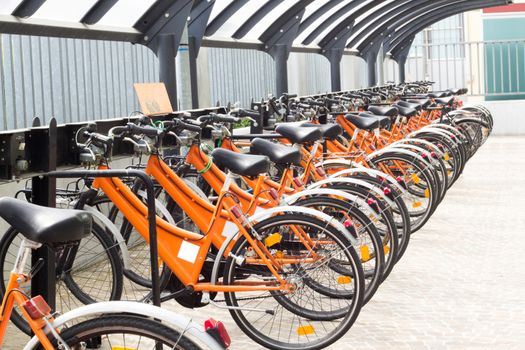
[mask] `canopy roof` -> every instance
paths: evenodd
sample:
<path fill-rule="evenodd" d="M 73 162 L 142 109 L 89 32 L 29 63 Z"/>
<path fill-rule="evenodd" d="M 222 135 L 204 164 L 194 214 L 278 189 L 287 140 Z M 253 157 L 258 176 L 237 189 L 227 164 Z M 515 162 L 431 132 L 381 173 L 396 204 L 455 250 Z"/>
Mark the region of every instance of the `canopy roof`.
<path fill-rule="evenodd" d="M 196 40 L 197 50 L 201 45 L 221 47 L 251 48 L 268 51 L 275 45 L 286 45 L 291 51 L 324 53 L 332 49 L 342 50 L 344 54 L 357 54 L 365 56 L 369 50 L 383 43 L 393 56 L 409 44 L 414 35 L 428 25 L 453 14 L 473 9 L 509 4 L 508 0 L 198 0 L 1 0 L 0 4 L 0 32 L 9 33 L 124 41 L 154 46 L 157 35 L 174 34 L 180 39 L 187 20 L 189 36 Z"/>

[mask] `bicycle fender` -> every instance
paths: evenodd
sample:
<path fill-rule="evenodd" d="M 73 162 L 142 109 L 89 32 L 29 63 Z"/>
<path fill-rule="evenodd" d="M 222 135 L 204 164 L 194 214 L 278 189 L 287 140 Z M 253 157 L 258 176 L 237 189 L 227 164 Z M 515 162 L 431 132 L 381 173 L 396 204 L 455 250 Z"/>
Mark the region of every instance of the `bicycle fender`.
<path fill-rule="evenodd" d="M 52 323 L 53 327 L 59 327 L 76 319 L 90 317 L 94 318 L 103 315 L 124 313 L 129 314 L 133 314 L 147 318 L 155 317 L 155 319 L 159 320 L 166 325 L 176 329 L 181 332 L 187 333 L 206 345 L 211 349 L 218 350 L 224 349 L 214 338 L 202 330 L 202 327 L 198 325 L 188 318 L 168 310 L 155 306 L 138 302 L 120 301 L 110 301 L 106 302 L 100 302 L 83 306 L 70 311 L 56 318 Z M 33 350 L 39 343 L 39 339 L 35 336 L 25 345 L 24 350 Z"/>
<path fill-rule="evenodd" d="M 360 167 L 356 168 L 345 169 L 340 171 L 328 177 L 331 178 L 345 177 L 348 175 L 354 173 L 364 173 L 372 176 L 373 177 L 377 176 L 381 177 L 385 179 L 395 187 L 403 194 L 405 194 L 406 190 L 391 176 L 378 170 L 364 167 Z"/>

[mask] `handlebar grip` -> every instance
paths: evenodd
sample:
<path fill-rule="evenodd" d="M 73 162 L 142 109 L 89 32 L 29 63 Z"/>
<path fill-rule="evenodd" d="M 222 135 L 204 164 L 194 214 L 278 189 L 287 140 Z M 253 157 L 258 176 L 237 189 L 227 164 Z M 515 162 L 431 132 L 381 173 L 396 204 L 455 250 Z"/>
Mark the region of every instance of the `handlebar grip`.
<path fill-rule="evenodd" d="M 295 98 L 299 95 L 296 94 L 292 94 L 284 93 L 283 96 L 285 96 L 287 98 Z"/>
<path fill-rule="evenodd" d="M 132 123 L 128 123 L 127 126 L 130 132 L 134 134 L 143 134 L 150 137 L 154 137 L 158 136 L 161 132 L 161 130 L 149 127 L 142 127 Z"/>
<path fill-rule="evenodd" d="M 238 112 L 239 117 L 247 117 L 258 118 L 260 115 L 260 113 L 255 111 L 243 109 L 239 109 Z"/>
<path fill-rule="evenodd" d="M 179 119 L 175 119 L 171 122 L 173 123 L 172 125 L 178 129 L 181 130 L 185 130 L 195 132 L 199 132 L 202 130 L 201 126 L 193 124 L 188 123 L 183 121 Z"/>
<path fill-rule="evenodd" d="M 111 128 L 108 133 L 110 135 L 116 136 L 119 137 L 126 133 L 129 130 L 127 126 L 117 126 L 112 128 Z"/>
<path fill-rule="evenodd" d="M 99 145 L 104 145 L 111 146 L 113 142 L 113 141 L 110 137 L 97 133 L 90 133 L 90 138 L 94 144 Z"/>

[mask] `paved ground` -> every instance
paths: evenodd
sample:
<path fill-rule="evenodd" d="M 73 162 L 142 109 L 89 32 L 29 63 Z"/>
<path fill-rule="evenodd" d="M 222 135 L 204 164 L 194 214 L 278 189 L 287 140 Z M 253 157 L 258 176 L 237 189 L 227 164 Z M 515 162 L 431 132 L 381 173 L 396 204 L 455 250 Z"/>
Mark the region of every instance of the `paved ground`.
<path fill-rule="evenodd" d="M 525 138 L 492 137 L 469 163 L 463 175 L 449 192 L 444 201 L 424 228 L 414 236 L 405 256 L 371 301 L 363 310 L 357 322 L 348 334 L 330 349 L 525 349 L 525 256 L 522 251 L 525 244 Z M 233 340 L 233 349 L 258 349 L 253 343 L 238 331 L 227 313 L 210 307 L 191 312 L 174 307 L 178 311 L 199 320 L 208 315 L 227 321 Z M 11 331 L 4 349 L 21 349 L 19 334 Z"/>

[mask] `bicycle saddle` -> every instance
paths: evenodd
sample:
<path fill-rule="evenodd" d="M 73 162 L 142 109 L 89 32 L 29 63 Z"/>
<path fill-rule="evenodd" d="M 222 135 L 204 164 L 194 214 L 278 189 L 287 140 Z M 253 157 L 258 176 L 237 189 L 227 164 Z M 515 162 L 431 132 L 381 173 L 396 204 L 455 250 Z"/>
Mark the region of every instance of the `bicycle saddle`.
<path fill-rule="evenodd" d="M 251 143 L 251 147 L 256 153 L 264 155 L 268 157 L 273 162 L 277 164 L 286 165 L 299 165 L 301 158 L 301 152 L 297 149 L 293 147 L 269 141 L 264 139 L 258 138 L 254 138 Z"/>
<path fill-rule="evenodd" d="M 448 106 L 452 105 L 453 101 L 454 101 L 454 97 L 446 97 L 444 98 L 436 98 L 435 100 L 438 104 Z"/>
<path fill-rule="evenodd" d="M 416 110 L 417 111 L 421 110 L 422 108 L 422 104 L 418 103 L 410 102 L 402 100 L 399 100 L 396 105 L 398 108 L 399 110 L 399 106 L 411 108 Z"/>
<path fill-rule="evenodd" d="M 305 127 L 295 124 L 281 124 L 276 127 L 275 131 L 288 139 L 293 143 L 298 143 L 298 144 L 314 142 L 321 139 L 322 135 L 321 131 L 317 128 Z"/>
<path fill-rule="evenodd" d="M 212 156 L 215 163 L 229 170 L 235 174 L 252 177 L 258 176 L 260 174 L 268 172 L 270 164 L 268 157 L 259 155 L 244 154 L 235 152 L 220 148 L 216 148 L 212 153 Z"/>
<path fill-rule="evenodd" d="M 391 117 L 387 116 L 378 115 L 367 112 L 363 112 L 359 113 L 359 116 L 367 118 L 375 118 L 377 119 L 379 123 L 379 127 L 383 128 L 387 128 L 390 127 L 392 121 Z"/>
<path fill-rule="evenodd" d="M 431 103 L 431 100 L 426 98 L 424 99 L 411 99 L 407 100 L 407 102 L 419 104 L 423 109 L 427 108 Z"/>
<path fill-rule="evenodd" d="M 397 108 L 396 107 L 388 106 L 378 106 L 372 105 L 368 107 L 368 111 L 376 115 L 393 117 L 397 116 L 398 112 Z"/>
<path fill-rule="evenodd" d="M 301 126 L 310 127 L 314 127 L 318 128 L 321 132 L 323 138 L 326 139 L 335 139 L 335 138 L 343 133 L 343 131 L 342 127 L 338 124 L 321 124 L 307 123 L 303 123 L 305 124 L 301 124 Z"/>
<path fill-rule="evenodd" d="M 0 199 L 0 216 L 10 224 L 14 229 L 18 231 L 28 239 L 32 241 L 44 244 L 49 243 L 60 243 L 79 240 L 89 235 L 91 231 L 92 221 L 91 215 L 84 211 L 68 209 L 59 209 L 40 206 L 12 198 L 4 197 Z"/>
<path fill-rule="evenodd" d="M 427 97 L 436 98 L 442 98 L 447 96 L 449 95 L 445 92 L 433 92 L 426 94 L 429 96 Z"/>
<path fill-rule="evenodd" d="M 399 111 L 399 114 L 406 117 L 411 117 L 417 115 L 417 110 L 414 108 L 403 106 L 398 103 L 396 106 Z"/>
<path fill-rule="evenodd" d="M 351 114 L 348 114 L 344 117 L 359 129 L 366 130 L 373 130 L 378 128 L 379 126 L 379 119 L 374 115 L 369 114 L 369 116 L 374 116 L 374 118 L 369 117 L 365 117 Z"/>

